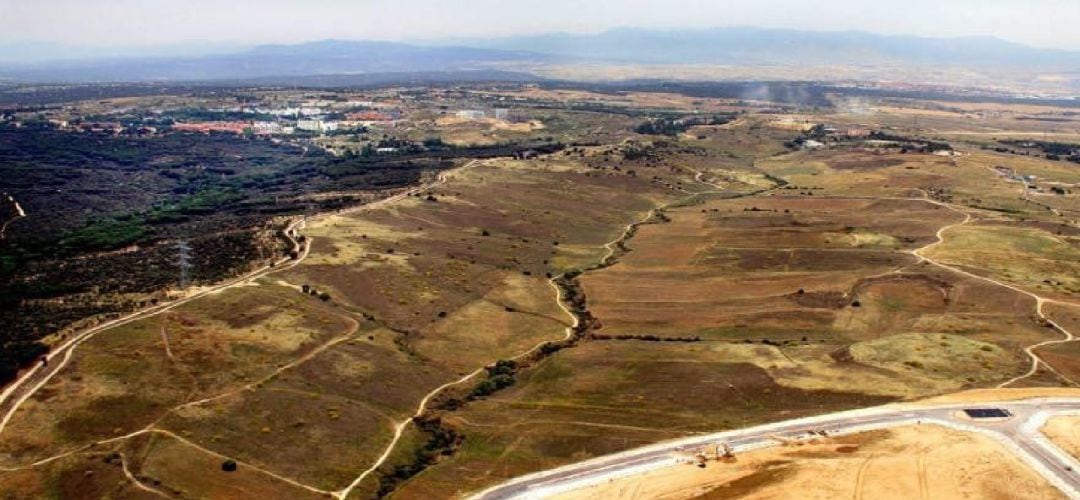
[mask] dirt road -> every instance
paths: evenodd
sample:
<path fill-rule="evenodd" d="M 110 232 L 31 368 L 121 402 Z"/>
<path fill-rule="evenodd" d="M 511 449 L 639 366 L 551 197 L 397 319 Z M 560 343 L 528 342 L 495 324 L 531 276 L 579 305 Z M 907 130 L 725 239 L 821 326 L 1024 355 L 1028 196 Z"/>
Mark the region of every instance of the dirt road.
<path fill-rule="evenodd" d="M 13 206 L 15 215 L 9 219 L 0 224 L 0 240 L 4 239 L 6 231 L 10 223 L 11 223 L 20 218 L 26 217 L 26 213 L 17 201 L 11 196 L 7 195 L 7 201 L 13 204 Z"/>
<path fill-rule="evenodd" d="M 461 167 L 440 172 L 434 181 L 401 192 L 389 197 L 364 205 L 336 212 L 329 212 L 307 219 L 302 218 L 292 221 L 283 232 L 292 244 L 298 258 L 283 257 L 271 265 L 267 265 L 241 276 L 215 285 L 183 298 L 144 309 L 81 331 L 54 348 L 44 357 L 44 361 L 27 370 L 15 381 L 6 387 L 0 395 L 0 434 L 2 434 L 8 423 L 21 405 L 41 388 L 69 362 L 74 351 L 84 342 L 104 331 L 165 312 L 204 297 L 298 265 L 308 256 L 311 247 L 310 239 L 303 245 L 295 238 L 298 228 L 303 227 L 308 220 L 378 208 L 394 203 L 420 192 L 426 191 L 444 183 L 453 172 L 469 168 L 480 161 L 474 160 Z"/>

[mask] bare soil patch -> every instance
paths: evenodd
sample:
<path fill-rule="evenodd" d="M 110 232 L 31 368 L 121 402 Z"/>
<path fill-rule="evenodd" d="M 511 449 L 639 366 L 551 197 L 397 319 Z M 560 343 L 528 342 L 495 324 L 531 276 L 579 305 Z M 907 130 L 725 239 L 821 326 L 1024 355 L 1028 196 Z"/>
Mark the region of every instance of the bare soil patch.
<path fill-rule="evenodd" d="M 932 426 L 918 426 L 879 431 L 800 446 L 789 446 L 753 452 L 738 457 L 735 463 L 710 463 L 704 470 L 688 465 L 678 465 L 557 496 L 561 499 L 607 498 L 630 499 L 642 498 L 685 499 L 753 498 L 758 499 L 793 498 L 950 498 L 1062 498 L 1061 493 L 995 442 L 985 437 Z"/>

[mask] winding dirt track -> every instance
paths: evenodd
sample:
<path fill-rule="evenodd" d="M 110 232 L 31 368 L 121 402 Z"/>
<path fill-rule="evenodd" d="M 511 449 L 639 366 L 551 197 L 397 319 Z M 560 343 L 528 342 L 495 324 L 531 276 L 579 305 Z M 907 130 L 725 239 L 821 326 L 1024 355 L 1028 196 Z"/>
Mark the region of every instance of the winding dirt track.
<path fill-rule="evenodd" d="M 430 400 L 446 389 L 462 384 L 483 373 L 486 367 L 482 367 L 458 379 L 435 388 L 422 399 L 414 415 L 398 423 L 395 427 L 394 437 L 374 464 L 362 473 L 345 488 L 333 493 L 334 498 L 344 499 L 368 476 L 384 464 L 401 438 L 408 425 L 416 418 L 422 416 Z M 628 223 L 618 237 L 602 245 L 608 252 L 597 262 L 600 267 L 611 266 L 611 260 L 618 251 L 618 246 L 632 235 L 636 228 L 652 219 L 658 212 L 671 204 L 667 204 L 650 210 L 639 220 Z M 571 338 L 579 324 L 579 319 L 564 303 L 561 289 L 556 282 L 557 278 L 551 278 L 548 283 L 555 291 L 557 305 L 573 322 L 564 329 L 564 337 L 555 341 L 565 341 Z M 703 172 L 698 172 L 694 177 L 696 181 L 711 186 L 717 190 L 694 193 L 689 197 L 721 192 L 724 186 L 703 180 Z M 542 341 L 530 349 L 515 356 L 510 360 L 520 360 L 533 354 L 551 341 Z"/>
<path fill-rule="evenodd" d="M 68 363 L 77 347 L 97 334 L 112 328 L 162 313 L 198 299 L 298 265 L 309 255 L 311 244 L 302 245 L 292 236 L 307 223 L 304 218 L 289 223 L 284 233 L 300 256 L 296 259 L 283 258 L 272 264 L 178 300 L 143 310 L 82 331 L 60 345 L 46 356 L 47 361 L 28 370 L 0 394 L 0 435 L 23 402 L 32 396 Z M 924 255 L 926 251 L 943 243 L 945 233 L 951 229 L 974 221 L 970 213 L 952 205 L 927 198 L 895 198 L 935 204 L 964 215 L 964 221 L 939 228 L 936 241 L 911 252 L 918 260 L 952 272 L 1007 288 L 1035 299 L 1037 315 L 1064 335 L 1065 339 L 1044 341 L 1024 349 L 1033 362 L 1029 371 L 1000 385 L 1004 387 L 1035 374 L 1040 366 L 1045 366 L 1056 374 L 1061 375 L 1038 357 L 1035 350 L 1041 347 L 1075 340 L 1073 334 L 1048 318 L 1042 310 L 1045 303 L 1069 303 L 1045 298 L 1021 288 L 942 263 Z M 448 382 L 432 390 L 422 399 L 413 415 L 395 424 L 394 436 L 377 460 L 343 489 L 335 491 L 321 490 L 249 464 L 244 466 L 292 485 L 316 493 L 344 499 L 366 478 L 385 463 L 396 447 L 409 424 L 425 412 L 432 399 L 447 389 L 465 383 L 483 373 L 485 368 L 481 367 L 456 380 Z M 382 200 L 342 211 L 319 214 L 312 219 L 379 208 L 445 183 L 453 173 L 472 167 L 481 161 L 475 160 L 459 168 L 441 172 L 435 181 L 412 188 Z M 619 243 L 633 234 L 634 229 L 652 219 L 663 206 L 649 211 L 642 219 L 628 224 L 617 238 L 603 245 L 607 252 L 600 261 L 601 266 L 608 265 L 617 252 Z M 127 435 L 101 441 L 98 445 L 116 442 L 147 433 L 157 433 L 171 437 L 214 456 L 226 458 L 222 455 L 165 430 L 151 426 Z M 549 282 L 555 292 L 556 303 L 571 320 L 561 341 L 571 338 L 580 320 L 564 303 L 561 289 L 553 278 Z M 37 466 L 84 451 L 89 447 L 85 447 L 35 462 L 17 469 Z M 229 395 L 223 394 L 179 405 L 176 409 L 207 403 Z M 136 486 L 151 493 L 162 493 L 143 484 L 127 470 L 125 462 L 125 473 Z M 518 360 L 533 354 L 551 341 L 544 341 L 512 358 Z M 269 376 L 271 378 L 312 358 L 306 356 L 277 370 Z M 694 179 L 720 190 L 725 186 L 705 181 L 700 171 Z M 348 337 L 334 339 L 316 351 L 321 352 Z M 720 192 L 706 191 L 692 196 Z M 232 392 L 248 390 L 247 386 Z"/>
<path fill-rule="evenodd" d="M 1043 321 L 1062 334 L 1064 338 L 1045 341 L 1028 346 L 1023 350 L 1031 360 L 1031 365 L 1028 371 L 998 385 L 998 388 L 1003 388 L 1036 374 L 1040 366 L 1044 366 L 1063 380 L 1074 385 L 1078 384 L 1057 371 L 1050 365 L 1042 360 L 1035 351 L 1042 347 L 1066 343 L 1076 340 L 1074 334 L 1049 318 L 1043 310 L 1046 303 L 1055 303 L 1074 306 L 1077 304 L 1046 298 L 1017 286 L 973 273 L 935 260 L 924 255 L 925 251 L 944 243 L 944 233 L 953 228 L 968 224 L 974 220 L 970 213 L 953 205 L 929 199 L 922 200 L 943 207 L 965 216 L 962 222 L 941 227 L 937 232 L 937 241 L 912 252 L 921 261 L 942 268 L 954 273 L 1000 286 L 1032 298 L 1036 301 L 1036 314 Z"/>
<path fill-rule="evenodd" d="M 244 284 L 272 273 L 296 267 L 310 252 L 310 236 L 307 245 L 302 245 L 292 236 L 296 230 L 306 225 L 306 220 L 301 219 L 291 223 L 284 232 L 300 255 L 297 259 L 284 258 L 273 264 L 182 299 L 134 313 L 83 331 L 47 355 L 49 363 L 35 366 L 0 394 L 0 411 L 5 412 L 0 427 L 0 434 L 19 407 L 65 366 L 78 346 L 103 331 L 165 312 L 202 297 Z M 244 467 L 267 474 L 277 479 L 313 492 L 344 499 L 367 477 L 387 460 L 410 423 L 425 412 L 431 400 L 446 389 L 462 384 L 483 373 L 486 367 L 481 367 L 466 375 L 437 387 L 424 396 L 412 416 L 395 424 L 394 436 L 378 459 L 347 486 L 339 491 L 321 490 L 249 464 Z M 464 170 L 477 164 L 480 160 L 474 160 L 461 167 L 440 173 L 436 181 L 413 188 L 393 196 L 368 204 L 342 211 L 321 214 L 310 219 L 379 208 L 445 183 L 452 173 Z M 275 377 L 281 373 L 305 362 L 329 348 L 348 339 L 347 335 L 332 340 L 305 356 L 276 370 L 262 379 L 230 392 L 182 404 L 169 411 L 205 404 L 255 387 L 260 383 Z M 226 457 L 152 425 L 133 433 L 97 443 L 106 444 L 148 433 L 157 433 L 167 435 L 220 458 Z M 549 282 L 555 292 L 556 304 L 572 320 L 561 340 L 570 339 L 579 320 L 564 304 L 561 290 L 553 278 Z M 13 470 L 37 466 L 84 451 L 84 448 L 40 460 L 26 466 L 1 470 Z M 518 360 L 533 354 L 551 341 L 545 340 L 511 359 Z M 155 494 L 162 493 L 147 486 L 128 473 L 128 477 L 140 488 Z M 627 235 L 638 222 L 629 223 L 623 234 L 604 247 L 609 248 Z M 61 362 L 51 362 L 61 356 Z M 645 220 L 655 212 L 651 211 Z"/>
<path fill-rule="evenodd" d="M 21 218 L 26 217 L 26 213 L 16 200 L 8 194 L 8 201 L 12 203 L 15 211 L 14 217 L 3 222 L 0 226 L 0 240 L 4 239 L 7 227 L 13 222 Z"/>
<path fill-rule="evenodd" d="M 239 286 L 272 273 L 293 268 L 302 262 L 310 252 L 310 241 L 302 246 L 293 236 L 296 230 L 307 223 L 303 217 L 290 223 L 283 232 L 292 243 L 294 251 L 298 252 L 298 258 L 283 257 L 271 265 L 264 266 L 242 276 L 221 283 L 180 299 L 148 308 L 101 324 L 79 332 L 49 352 L 44 358 L 45 362 L 36 365 L 29 369 L 0 393 L 0 434 L 2 434 L 13 415 L 22 404 L 42 387 L 69 362 L 75 349 L 80 345 L 103 331 L 162 313 L 206 296 Z M 474 160 L 459 168 L 441 172 L 433 182 L 424 184 L 374 202 L 341 211 L 323 213 L 310 219 L 314 219 L 380 208 L 445 183 L 451 173 L 472 167 L 479 161 Z"/>
<path fill-rule="evenodd" d="M 970 223 L 975 219 L 967 212 L 949 204 L 926 198 L 895 198 L 910 201 L 917 201 L 935 204 L 964 215 L 963 221 L 940 228 L 936 233 L 937 241 L 910 252 L 922 262 L 926 262 L 950 271 L 1005 287 L 1032 297 L 1037 301 L 1037 312 L 1039 316 L 1065 335 L 1065 339 L 1047 341 L 1027 347 L 1025 351 L 1032 360 L 1032 367 L 1028 372 L 998 386 L 1003 387 L 1033 375 L 1041 364 L 1045 365 L 1034 351 L 1043 346 L 1073 341 L 1074 337 L 1071 333 L 1050 320 L 1042 313 L 1042 305 L 1046 302 L 1055 302 L 1014 286 L 989 278 L 981 276 L 944 264 L 922 255 L 922 253 L 944 242 L 944 233 L 950 229 Z M 480 368 L 457 380 L 443 385 L 428 393 L 421 402 L 415 415 L 397 424 L 394 437 L 378 460 L 353 481 L 349 486 L 333 494 L 336 498 L 343 499 L 369 475 L 384 463 L 398 443 L 405 429 L 414 418 L 421 416 L 430 400 L 446 389 L 464 383 L 482 373 L 485 368 Z M 608 266 L 619 249 L 619 244 L 629 238 L 639 226 L 646 223 L 669 204 L 649 210 L 640 220 L 627 224 L 618 237 L 603 245 L 607 252 L 599 261 L 601 266 Z M 573 319 L 573 325 L 567 328 L 564 340 L 572 336 L 574 327 L 578 326 L 578 318 L 564 305 L 561 294 L 561 290 L 553 279 L 548 282 L 555 288 L 557 305 Z M 717 189 L 691 195 L 692 196 L 720 193 L 724 186 L 703 180 L 703 173 L 699 172 L 693 177 L 697 181 Z M 533 348 L 511 359 L 517 360 L 532 354 L 548 342 L 544 341 Z M 1047 364 L 1046 367 L 1072 384 L 1072 381 L 1061 375 Z"/>

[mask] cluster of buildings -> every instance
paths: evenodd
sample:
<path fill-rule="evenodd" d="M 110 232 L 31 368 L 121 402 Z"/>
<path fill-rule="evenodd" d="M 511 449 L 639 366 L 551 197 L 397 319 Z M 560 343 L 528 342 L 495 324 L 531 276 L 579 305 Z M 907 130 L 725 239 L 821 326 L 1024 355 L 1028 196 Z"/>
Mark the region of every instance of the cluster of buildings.
<path fill-rule="evenodd" d="M 223 121 L 184 123 L 175 123 L 172 130 L 203 133 L 220 132 L 242 134 L 249 133 L 257 135 L 290 135 L 298 131 L 325 134 L 341 130 L 375 126 L 393 126 L 401 116 L 400 111 L 365 111 L 346 114 L 343 120 L 332 120 L 321 114 L 312 114 L 300 113 L 294 122 L 288 120 L 276 121 Z"/>
<path fill-rule="evenodd" d="M 250 122 L 208 122 L 186 123 L 176 123 L 171 126 L 173 131 L 206 133 L 215 132 L 242 134 L 252 131 L 253 124 Z"/>
<path fill-rule="evenodd" d="M 264 115 L 269 115 L 284 118 L 298 118 L 306 116 L 315 116 L 327 114 L 322 107 L 307 106 L 265 107 L 240 106 L 232 107 L 220 107 L 207 109 L 207 111 Z"/>
<path fill-rule="evenodd" d="M 173 131 L 204 133 L 225 133 L 263 135 L 293 135 L 297 130 L 322 134 L 333 132 L 339 129 L 341 123 L 320 118 L 303 118 L 298 120 L 292 125 L 285 122 L 263 121 L 220 121 L 185 123 L 177 123 L 172 126 Z"/>
<path fill-rule="evenodd" d="M 459 118 L 469 120 L 477 120 L 484 119 L 488 116 L 486 112 L 481 110 L 459 110 L 455 115 Z M 506 121 L 510 118 L 509 110 L 504 108 L 495 108 L 492 113 L 493 118 L 497 120 Z"/>
<path fill-rule="evenodd" d="M 1024 175 L 1019 173 L 1012 168 L 998 165 L 993 167 L 996 172 L 1001 176 L 1008 179 L 1020 182 L 1022 182 L 1027 185 L 1029 189 L 1039 189 L 1036 184 L 1037 176 L 1033 175 Z"/>
<path fill-rule="evenodd" d="M 456 113 L 456 115 L 458 118 L 470 120 L 477 120 L 486 118 L 486 112 L 479 110 L 461 110 Z"/>
<path fill-rule="evenodd" d="M 321 117 L 300 118 L 293 124 L 289 122 L 265 121 L 216 121 L 185 123 L 174 123 L 171 130 L 185 132 L 208 133 L 214 132 L 223 133 L 266 135 L 291 135 L 299 131 L 323 134 L 330 133 L 342 128 L 339 121 L 327 120 Z"/>
<path fill-rule="evenodd" d="M 48 123 L 60 130 L 65 130 L 83 133 L 93 133 L 117 135 L 124 133 L 143 135 L 152 135 L 157 133 L 157 127 L 144 125 L 135 125 L 127 126 L 118 122 L 80 121 L 73 123 L 67 120 L 54 118 L 48 120 Z M 18 121 L 15 126 L 21 125 Z"/>
<path fill-rule="evenodd" d="M 308 101 L 297 105 L 273 106 L 240 106 L 212 108 L 207 111 L 250 114 L 263 118 L 263 121 L 224 121 L 181 123 L 173 125 L 173 130 L 208 133 L 213 132 L 221 132 L 242 134 L 247 133 L 258 135 L 289 135 L 300 131 L 321 134 L 331 133 L 340 130 L 376 126 L 393 126 L 402 116 L 401 111 L 391 104 L 368 101 Z M 264 120 L 273 116 L 275 120 Z"/>
<path fill-rule="evenodd" d="M 163 130 L 204 134 L 217 133 L 242 135 L 281 136 L 303 133 L 325 135 L 341 130 L 395 127 L 403 117 L 404 101 L 398 91 L 388 92 L 369 101 L 367 96 L 353 96 L 347 99 L 326 97 L 323 93 L 305 95 L 270 93 L 259 96 L 258 101 L 235 102 L 224 100 L 192 104 L 187 102 L 144 108 L 111 108 L 107 114 L 118 117 L 116 121 L 82 121 L 74 108 L 53 112 L 31 114 L 18 106 L 0 105 L 0 122 L 18 127 L 45 119 L 49 125 L 61 130 L 119 135 L 123 134 L 154 135 Z"/>
<path fill-rule="evenodd" d="M 299 130 L 324 134 L 338 130 L 340 125 L 339 122 L 326 120 L 320 117 L 316 117 L 314 118 L 297 120 L 296 129 Z"/>

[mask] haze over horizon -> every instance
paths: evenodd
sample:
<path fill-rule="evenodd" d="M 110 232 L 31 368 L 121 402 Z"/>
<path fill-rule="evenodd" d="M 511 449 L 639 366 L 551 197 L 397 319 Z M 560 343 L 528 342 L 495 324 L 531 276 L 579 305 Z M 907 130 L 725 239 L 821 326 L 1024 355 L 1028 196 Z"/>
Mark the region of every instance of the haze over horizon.
<path fill-rule="evenodd" d="M 1080 2 L 1065 0 L 961 0 L 946 2 L 912 0 L 884 10 L 880 4 L 849 0 L 836 0 L 826 4 L 792 3 L 784 0 L 761 0 L 750 5 L 736 1 L 672 0 L 663 3 L 645 0 L 579 2 L 570 0 L 518 1 L 511 6 L 496 0 L 426 0 L 353 2 L 318 0 L 303 3 L 287 0 L 240 0 L 228 3 L 194 0 L 180 4 L 147 3 L 134 0 L 107 0 L 91 3 L 74 0 L 48 0 L 31 3 L 15 0 L 0 0 L 6 29 L 0 34 L 0 44 L 53 43 L 85 47 L 148 47 L 184 45 L 197 52 L 271 43 L 295 43 L 326 39 L 416 41 L 461 38 L 481 38 L 561 32 L 572 33 L 595 33 L 622 27 L 657 29 L 689 29 L 742 26 L 820 31 L 865 31 L 879 34 L 948 37 L 991 36 L 1035 47 L 1080 50 L 1080 33 L 1072 28 L 1080 22 Z"/>

